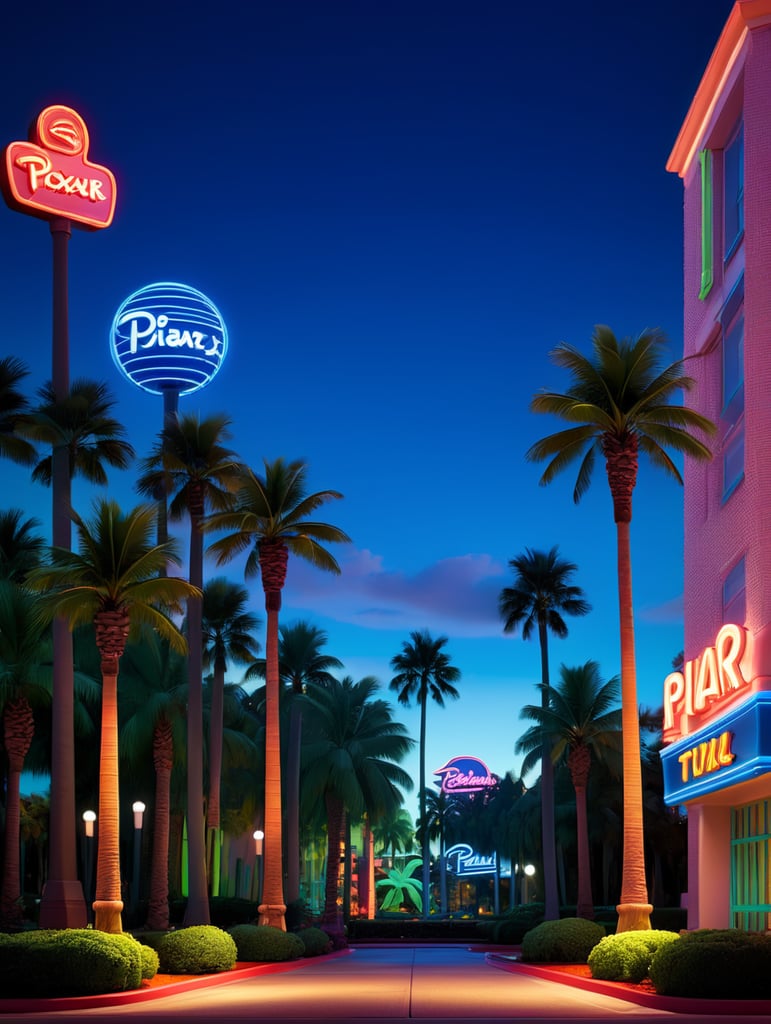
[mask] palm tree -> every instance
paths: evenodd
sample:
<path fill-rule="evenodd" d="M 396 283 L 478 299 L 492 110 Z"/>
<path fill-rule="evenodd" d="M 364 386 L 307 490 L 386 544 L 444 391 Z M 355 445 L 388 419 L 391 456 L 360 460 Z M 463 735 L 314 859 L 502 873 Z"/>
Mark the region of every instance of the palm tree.
<path fill-rule="evenodd" d="M 39 521 L 33 518 L 23 519 L 23 510 L 13 508 L 0 512 L 0 579 L 9 579 L 22 584 L 28 571 L 38 564 L 45 546 L 43 538 L 34 532 L 40 525 Z"/>
<path fill-rule="evenodd" d="M 516 742 L 516 752 L 525 753 L 521 774 L 526 774 L 539 762 L 545 744 L 550 748 L 553 763 L 565 756 L 575 791 L 578 859 L 578 885 L 577 916 L 594 919 L 590 866 L 586 794 L 593 752 L 598 759 L 603 759 L 608 750 L 616 749 L 622 720 L 617 705 L 619 698 L 619 681 L 617 676 L 603 683 L 597 662 L 587 661 L 584 665 L 572 668 L 561 666 L 559 683 L 554 687 L 546 687 L 546 702 L 538 706 L 528 705 L 522 708 L 520 717 L 535 724 Z"/>
<path fill-rule="evenodd" d="M 202 521 L 207 508 L 218 512 L 231 506 L 233 493 L 239 483 L 239 466 L 234 453 L 222 444 L 230 438 L 228 417 L 219 413 L 202 420 L 194 413 L 167 422 L 153 451 L 142 463 L 142 473 L 137 485 L 140 494 L 156 499 L 159 493 L 170 495 L 169 517 L 177 521 L 188 515 L 190 520 L 189 578 L 195 590 L 187 602 L 188 668 L 187 807 L 189 892 L 184 921 L 185 926 L 208 924 L 210 919 L 207 889 L 204 835 L 203 768 L 203 645 L 202 620 L 203 552 Z"/>
<path fill-rule="evenodd" d="M 397 673 L 390 683 L 390 688 L 398 692 L 398 699 L 401 704 L 408 705 L 414 697 L 420 707 L 420 770 L 419 817 L 421 821 L 426 821 L 426 727 L 427 707 L 429 696 L 441 707 L 446 699 L 458 699 L 459 693 L 453 684 L 459 681 L 461 674 L 459 669 L 451 664 L 448 655 L 442 649 L 448 641 L 446 637 L 432 638 L 427 630 L 410 632 L 411 641 L 402 642 L 402 651 L 391 659 L 390 665 Z M 428 830 L 424 830 L 422 837 L 423 871 L 423 917 L 427 919 L 430 911 L 430 842 Z"/>
<path fill-rule="evenodd" d="M 287 863 L 285 899 L 289 902 L 299 899 L 300 851 L 299 807 L 300 791 L 300 766 L 302 742 L 302 701 L 295 699 L 304 693 L 306 685 L 311 682 L 326 686 L 335 681 L 329 670 L 342 668 L 342 662 L 334 656 L 323 654 L 322 650 L 328 639 L 326 632 L 306 621 L 300 621 L 279 628 L 279 674 L 281 683 L 290 688 L 293 699 L 290 708 L 286 790 L 287 796 L 286 830 Z M 245 680 L 257 676 L 265 678 L 265 660 L 260 658 L 245 675 Z"/>
<path fill-rule="evenodd" d="M 388 856 L 390 851 L 391 862 L 399 852 L 408 853 L 414 849 L 415 843 L 415 829 L 413 820 L 408 811 L 403 808 L 399 808 L 394 815 L 387 815 L 381 818 L 373 827 L 375 843 L 383 856 Z"/>
<path fill-rule="evenodd" d="M 448 909 L 446 867 L 446 837 L 459 816 L 459 802 L 441 789 L 437 791 L 428 790 L 426 794 L 426 824 L 430 841 L 435 839 L 439 841 L 440 887 L 440 905 L 442 912 L 446 913 Z M 424 822 L 420 819 L 417 823 L 416 835 L 422 846 L 423 839 Z"/>
<path fill-rule="evenodd" d="M 89 523 L 73 513 L 79 540 L 79 554 L 63 548 L 52 548 L 52 565 L 32 571 L 27 584 L 42 591 L 41 603 L 50 618 L 63 617 L 72 627 L 92 621 L 96 630 L 96 644 L 100 654 L 102 677 L 102 713 L 99 779 L 99 840 L 96 879 L 95 928 L 116 934 L 122 931 L 119 851 L 117 678 L 119 663 L 131 628 L 148 623 L 177 650 L 185 651 L 185 640 L 164 609 L 180 610 L 180 602 L 195 593 L 195 588 L 181 578 L 159 575 L 168 561 L 179 563 L 172 543 L 153 545 L 151 538 L 155 523 L 155 509 L 151 506 L 138 506 L 124 515 L 115 502 L 102 500 L 95 503 L 93 518 Z"/>
<path fill-rule="evenodd" d="M 266 667 L 265 828 L 263 902 L 260 911 L 260 923 L 285 928 L 285 908 L 282 874 L 281 783 L 279 721 L 279 613 L 289 554 L 299 556 L 319 568 L 339 574 L 339 565 L 322 543 L 349 542 L 349 537 L 337 527 L 308 518 L 323 504 L 343 496 L 330 490 L 307 494 L 307 466 L 301 461 L 287 462 L 280 457 L 273 462 L 265 461 L 265 474 L 261 477 L 245 469 L 234 510 L 213 515 L 208 518 L 204 528 L 230 532 L 209 547 L 220 565 L 249 549 L 244 571 L 247 579 L 261 574 L 267 614 Z"/>
<path fill-rule="evenodd" d="M 328 847 L 326 866 L 325 904 L 322 921 L 334 929 L 339 928 L 338 887 L 341 843 L 344 837 L 346 815 L 356 820 L 365 814 L 373 821 L 393 813 L 403 800 L 399 787 L 411 789 L 411 778 L 398 764 L 413 746 L 405 727 L 392 719 L 390 704 L 373 696 L 380 686 L 376 678 L 369 676 L 355 682 L 350 676 L 326 685 L 310 684 L 305 698 L 311 713 L 311 734 L 303 752 L 303 797 L 310 808 L 323 800 L 326 808 Z"/>
<path fill-rule="evenodd" d="M 107 481 L 104 464 L 121 469 L 127 468 L 133 457 L 133 448 L 124 438 L 126 429 L 110 415 L 114 400 L 106 384 L 81 379 L 69 384 L 66 360 L 54 356 L 54 381 L 37 390 L 38 404 L 20 426 L 28 437 L 51 446 L 51 456 L 37 462 L 32 478 L 52 486 L 52 539 L 54 547 L 71 548 L 71 482 L 76 475 L 103 486 Z M 85 902 L 77 876 L 75 850 L 74 681 L 72 639 L 67 623 L 61 618 L 53 622 L 53 648 L 54 652 L 51 808 L 49 859 L 50 877 L 41 902 L 40 925 L 46 927 L 70 927 L 86 924 Z M 63 366 L 65 370 L 63 381 L 59 378 Z"/>
<path fill-rule="evenodd" d="M 570 579 L 577 570 L 576 564 L 560 558 L 556 545 L 548 552 L 528 549 L 508 562 L 515 575 L 514 584 L 502 590 L 499 597 L 499 609 L 504 622 L 504 632 L 511 633 L 520 626 L 523 639 L 528 640 L 537 626 L 541 657 L 541 686 L 549 687 L 548 632 L 562 639 L 569 633 L 563 615 L 585 615 L 591 610 L 580 587 L 571 584 Z M 542 754 L 541 775 L 543 872 L 545 901 L 544 920 L 559 920 L 559 900 L 557 882 L 554 813 L 554 789 L 553 768 L 548 750 L 544 748 Z M 546 689 L 542 689 L 542 696 L 546 699 Z"/>
<path fill-rule="evenodd" d="M 121 660 L 121 690 L 119 703 L 121 726 L 119 747 L 122 765 L 132 774 L 152 761 L 155 774 L 155 796 L 153 808 L 153 840 L 151 860 L 147 928 L 153 930 L 167 930 L 169 926 L 169 863 L 171 804 L 171 778 L 174 765 L 183 763 L 185 746 L 184 726 L 187 700 L 187 672 L 185 659 L 153 630 L 144 626 L 137 642 L 128 644 Z"/>
<path fill-rule="evenodd" d="M 260 620 L 247 609 L 249 595 L 246 588 L 219 576 L 204 585 L 202 611 L 203 669 L 213 671 L 212 692 L 209 725 L 209 779 L 207 813 L 208 836 L 212 841 L 220 826 L 220 791 L 222 764 L 223 719 L 223 706 L 226 672 L 229 661 L 251 666 L 261 647 L 252 634 L 259 628 Z M 211 872 L 211 895 L 219 895 L 219 879 Z M 207 852 L 207 864 L 211 853 Z"/>
<path fill-rule="evenodd" d="M 33 465 L 37 457 L 36 448 L 20 434 L 19 429 L 24 422 L 29 408 L 28 401 L 21 391 L 19 385 L 29 372 L 23 362 L 16 357 L 11 356 L 0 359 L 0 456 L 22 465 Z"/>
<path fill-rule="evenodd" d="M 571 373 L 572 382 L 566 393 L 540 392 L 531 400 L 531 411 L 556 415 L 571 425 L 533 444 L 526 455 L 529 460 L 549 460 L 539 482 L 547 485 L 561 471 L 577 461 L 579 466 L 573 497 L 577 503 L 588 487 L 598 454 L 604 458 L 612 498 L 617 537 L 624 762 L 624 827 L 622 881 L 618 931 L 650 928 L 651 905 L 648 901 L 644 857 L 642 796 L 631 569 L 630 529 L 633 491 L 636 483 L 639 451 L 646 453 L 652 463 L 682 483 L 682 476 L 666 449 L 705 461 L 712 456 L 709 448 L 696 434 L 714 434 L 714 424 L 704 416 L 672 401 L 679 391 L 691 389 L 694 381 L 684 373 L 682 360 L 660 369 L 660 357 L 666 339 L 660 330 L 645 331 L 637 338 L 618 341 L 608 326 L 595 327 L 592 359 L 563 342 L 550 355 L 555 364 Z"/>

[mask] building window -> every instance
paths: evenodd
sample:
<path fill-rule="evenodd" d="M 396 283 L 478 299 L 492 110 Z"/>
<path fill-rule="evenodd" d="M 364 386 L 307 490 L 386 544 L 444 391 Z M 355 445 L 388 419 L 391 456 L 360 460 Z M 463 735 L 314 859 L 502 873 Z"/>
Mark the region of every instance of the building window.
<path fill-rule="evenodd" d="M 742 930 L 763 932 L 771 929 L 771 802 L 767 800 L 731 809 L 731 926 Z"/>
<path fill-rule="evenodd" d="M 720 440 L 723 458 L 723 500 L 731 494 L 743 477 L 744 473 L 744 342 L 743 280 L 742 276 L 732 291 L 719 316 L 722 332 L 722 408 L 720 420 Z"/>
<path fill-rule="evenodd" d="M 713 201 L 712 178 L 712 152 L 707 149 L 700 151 L 699 157 L 701 176 L 701 251 L 702 267 L 699 296 L 700 301 L 705 299 L 713 286 Z"/>
<path fill-rule="evenodd" d="M 743 189 L 744 183 L 744 159 L 743 124 L 740 124 L 737 133 L 724 151 L 724 235 L 725 259 L 728 260 L 737 247 L 742 237 L 744 229 Z"/>
<path fill-rule="evenodd" d="M 732 432 L 724 444 L 723 451 L 723 500 L 727 499 L 733 492 L 744 477 L 744 425 L 743 420 Z"/>
<path fill-rule="evenodd" d="M 723 610 L 722 621 L 726 624 L 732 624 L 743 625 L 746 618 L 746 594 L 745 571 L 745 560 L 743 556 L 728 573 L 723 584 Z"/>

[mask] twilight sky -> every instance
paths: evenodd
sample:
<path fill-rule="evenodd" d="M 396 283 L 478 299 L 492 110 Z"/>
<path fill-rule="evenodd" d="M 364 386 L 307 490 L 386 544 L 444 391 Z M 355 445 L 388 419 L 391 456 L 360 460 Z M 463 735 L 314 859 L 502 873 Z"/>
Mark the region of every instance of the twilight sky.
<path fill-rule="evenodd" d="M 180 280 L 206 293 L 222 311 L 231 337 L 227 362 L 209 387 L 180 400 L 180 411 L 231 415 L 233 448 L 253 467 L 280 456 L 307 460 L 312 490 L 332 488 L 345 494 L 325 516 L 351 534 L 353 544 L 336 550 L 344 572 L 338 579 L 291 561 L 281 621 L 308 618 L 329 633 L 329 649 L 355 678 L 374 673 L 388 690 L 390 660 L 414 628 L 449 637 L 447 651 L 462 672 L 459 702 L 429 709 L 428 775 L 453 755 L 474 754 L 500 775 L 518 766 L 519 707 L 537 700 L 538 643 L 502 636 L 497 595 L 513 578 L 506 562 L 525 548 L 561 548 L 594 610 L 551 647 L 553 669 L 597 659 L 606 678 L 619 672 L 615 539 L 610 498 L 602 466 L 581 505 L 572 505 L 573 474 L 540 489 L 540 467 L 523 459 L 529 444 L 560 426 L 527 410 L 534 391 L 568 384 L 547 355 L 561 339 L 586 350 L 595 323 L 606 323 L 621 336 L 660 326 L 670 338 L 672 360 L 682 349 L 682 182 L 665 171 L 666 159 L 732 4 L 729 0 L 649 0 L 644 4 L 558 0 L 547 6 L 492 0 L 285 0 L 199 5 L 141 0 L 125 8 L 70 8 L 45 0 L 5 11 L 0 36 L 0 146 L 27 137 L 28 125 L 51 103 L 68 103 L 85 118 L 91 137 L 90 158 L 115 172 L 119 192 L 114 224 L 100 233 L 74 231 L 70 246 L 71 376 L 108 380 L 139 457 L 147 453 L 161 424 L 162 400 L 131 387 L 109 356 L 109 328 L 118 306 L 135 289 L 157 281 Z M 663 679 L 682 644 L 682 492 L 676 484 L 643 464 L 636 492 L 632 533 L 640 703 L 660 704 Z M 45 223 L 0 206 L 0 355 L 14 353 L 28 363 L 30 394 L 51 375 L 51 241 Z M 17 467 L 2 464 L 2 507 L 20 506 L 50 527 L 50 496 Z M 131 474 L 113 473 L 108 492 L 128 508 L 138 501 Z M 396 715 L 417 737 L 418 711 L 397 707 Z M 93 492 L 78 485 L 74 506 L 88 515 Z M 253 588 L 255 610 L 263 614 L 259 580 Z"/>

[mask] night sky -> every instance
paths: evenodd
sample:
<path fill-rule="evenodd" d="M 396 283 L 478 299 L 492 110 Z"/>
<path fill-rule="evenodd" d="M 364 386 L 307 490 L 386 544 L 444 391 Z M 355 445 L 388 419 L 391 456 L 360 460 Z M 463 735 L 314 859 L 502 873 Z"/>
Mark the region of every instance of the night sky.
<path fill-rule="evenodd" d="M 311 489 L 337 489 L 346 497 L 327 508 L 327 518 L 351 534 L 353 544 L 336 549 L 344 572 L 335 579 L 293 560 L 284 596 L 282 623 L 308 618 L 329 633 L 328 649 L 354 678 L 373 673 L 388 687 L 390 659 L 415 628 L 449 637 L 448 653 L 462 672 L 461 700 L 445 709 L 429 708 L 428 773 L 454 755 L 474 754 L 500 775 L 515 768 L 520 705 L 537 701 L 538 643 L 502 636 L 496 597 L 512 577 L 506 561 L 526 548 L 552 548 L 574 562 L 593 611 L 551 647 L 553 667 L 597 659 L 606 678 L 619 672 L 615 531 L 603 468 L 580 506 L 572 505 L 572 474 L 540 489 L 540 467 L 524 461 L 530 443 L 560 426 L 527 410 L 534 391 L 568 384 L 547 354 L 562 339 L 587 351 L 593 326 L 605 322 L 620 336 L 660 326 L 671 340 L 671 359 L 682 350 L 682 184 L 664 165 L 731 6 L 728 0 L 652 0 L 645 4 L 556 1 L 548 7 L 511 2 L 406 0 L 259 0 L 250 4 L 138 3 L 119 9 L 19 3 L 4 13 L 0 44 L 0 145 L 27 137 L 28 126 L 48 103 L 66 103 L 84 116 L 91 135 L 90 158 L 111 168 L 119 182 L 115 223 L 102 232 L 74 231 L 70 246 L 71 376 L 108 380 L 139 457 L 147 454 L 161 425 L 162 401 L 134 388 L 117 373 L 108 349 L 111 320 L 123 300 L 142 285 L 173 279 L 194 286 L 215 301 L 229 326 L 230 351 L 221 371 L 207 388 L 180 400 L 180 411 L 231 415 L 233 448 L 255 469 L 278 456 L 307 460 Z M 675 483 L 643 464 L 635 497 L 632 537 L 640 703 L 659 705 L 663 680 L 682 645 L 682 491 Z M 0 351 L 27 362 L 31 395 L 51 374 L 51 240 L 46 224 L 3 207 L 0 211 Z M 50 530 L 50 496 L 17 467 L 3 464 L 3 507 L 21 506 Z M 112 473 L 109 492 L 127 508 L 139 501 L 131 473 Z M 74 506 L 87 515 L 95 492 L 77 484 Z M 396 715 L 417 736 L 418 712 L 397 708 Z M 255 610 L 263 614 L 260 582 L 253 587 Z"/>

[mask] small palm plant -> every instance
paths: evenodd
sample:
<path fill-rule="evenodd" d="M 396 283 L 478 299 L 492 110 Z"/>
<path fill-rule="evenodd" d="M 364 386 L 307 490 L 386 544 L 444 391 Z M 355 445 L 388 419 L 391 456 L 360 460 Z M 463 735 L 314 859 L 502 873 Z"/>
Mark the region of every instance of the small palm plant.
<path fill-rule="evenodd" d="M 423 911 L 423 889 L 421 879 L 413 876 L 414 872 L 422 867 L 422 858 L 413 858 L 402 868 L 392 867 L 386 878 L 380 879 L 376 884 L 379 889 L 385 890 L 385 895 L 380 908 L 383 911 L 399 910 L 403 904 L 408 901 L 412 903 L 419 913 Z"/>

